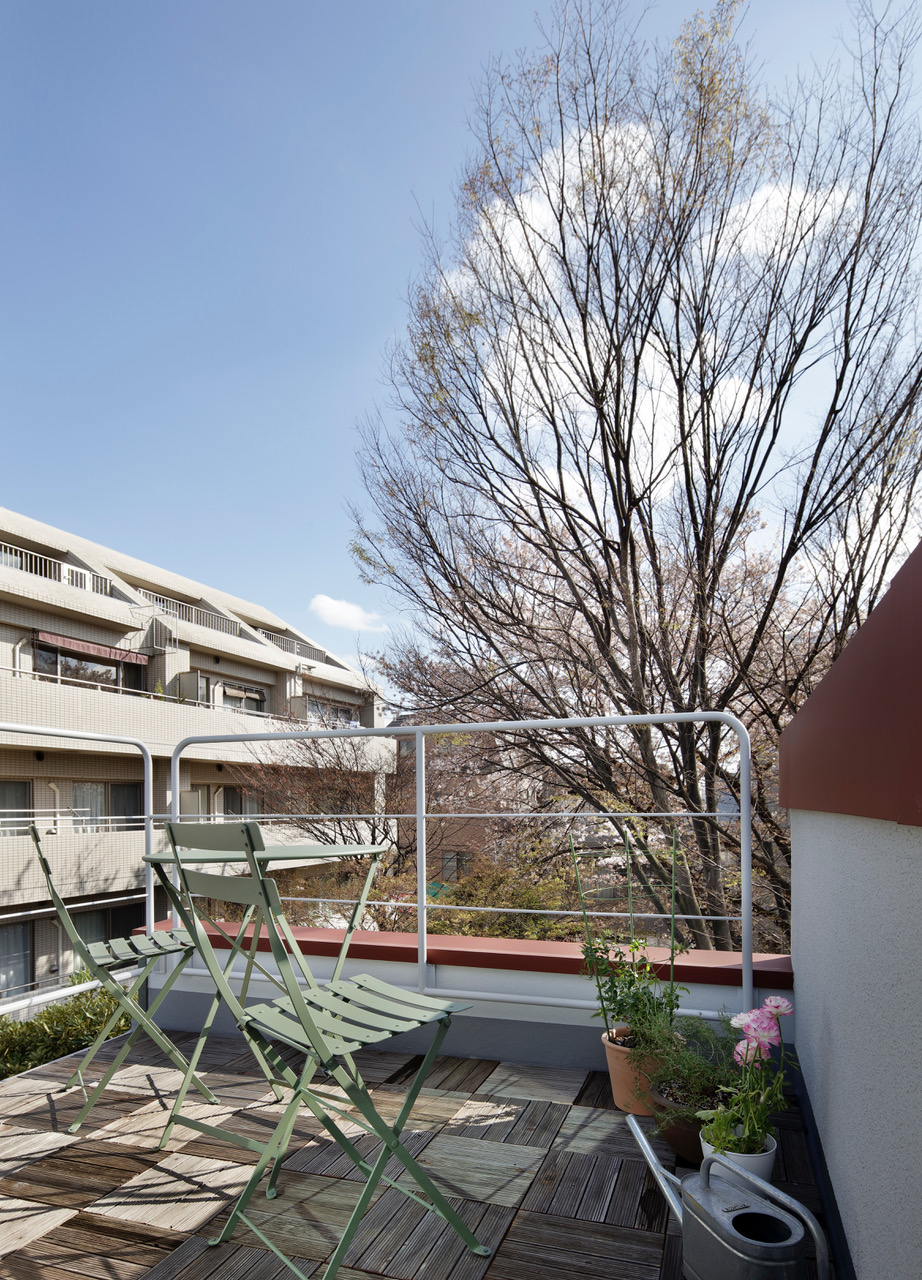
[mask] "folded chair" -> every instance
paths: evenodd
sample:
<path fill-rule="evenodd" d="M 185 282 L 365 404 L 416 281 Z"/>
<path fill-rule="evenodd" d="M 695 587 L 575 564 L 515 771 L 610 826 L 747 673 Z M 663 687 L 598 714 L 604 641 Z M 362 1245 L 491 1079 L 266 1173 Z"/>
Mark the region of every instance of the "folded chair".
<path fill-rule="evenodd" d="M 302 1280 L 305 1274 L 246 1216 L 247 1205 L 267 1170 L 266 1196 L 273 1198 L 300 1107 L 306 1105 L 366 1179 L 364 1188 L 322 1278 L 333 1280 L 379 1183 L 391 1185 L 448 1222 L 468 1248 L 482 1256 L 489 1255 L 401 1141 L 400 1135 L 449 1027 L 451 1014 L 469 1006 L 424 997 L 364 974 L 342 979 L 349 942 L 363 911 L 382 849 L 362 845 L 373 857 L 360 899 L 353 910 L 331 980 L 322 984 L 315 980 L 285 917 L 275 881 L 265 874 L 264 864 L 269 858 L 257 823 L 213 825 L 181 823 L 166 825 L 179 886 L 171 886 L 164 866 L 159 871 L 216 985 L 216 1000 L 225 1003 L 274 1088 L 292 1091 L 271 1139 L 263 1143 L 175 1112 L 170 1121 L 206 1133 L 259 1153 L 254 1168 L 220 1235 L 208 1242 L 214 1245 L 228 1240 L 240 1220 Z M 389 1122 L 378 1113 L 353 1057 L 357 1050 L 387 1043 L 394 1035 L 436 1023 L 436 1033 L 395 1121 Z M 237 960 L 243 960 L 244 987 L 257 967 L 279 990 L 277 997 L 246 1006 L 230 986 L 230 973 Z M 373 1162 L 365 1158 L 339 1125 L 346 1118 L 382 1140 L 381 1152 Z M 215 852 L 235 853 L 247 868 L 240 876 L 219 876 L 191 868 L 189 864 L 216 861 Z M 237 927 L 210 920 L 202 911 L 201 899 L 216 899 L 243 907 L 243 919 Z M 385 1176 L 385 1166 L 395 1157 L 419 1191 Z M 270 974 L 255 960 L 261 935 L 267 939 L 276 971 Z M 302 1052 L 307 1058 L 300 1073 L 285 1062 L 280 1045 Z M 330 1084 L 338 1085 L 356 1111 L 347 1113 L 328 1092 Z M 210 936 L 217 929 L 228 946 L 219 961 Z M 356 851 L 327 846 L 327 856 Z M 310 1084 L 319 1070 L 323 1078 L 320 1089 Z"/>
<path fill-rule="evenodd" d="M 183 930 L 158 931 L 149 936 L 141 935 L 92 943 L 84 941 L 54 883 L 49 863 L 42 850 L 38 831 L 33 823 L 30 832 L 53 905 L 81 966 L 117 1001 L 117 1008 L 91 1045 L 62 1090 L 66 1090 L 78 1083 L 87 1101 L 67 1131 L 76 1133 L 141 1034 L 146 1033 L 184 1075 L 184 1083 L 193 1085 L 209 1102 L 217 1102 L 215 1095 L 190 1069 L 189 1061 L 154 1022 L 153 1015 L 194 953 L 192 938 Z M 129 1014 L 135 1025 L 130 1035 L 88 1097 L 83 1075 L 124 1012 Z M 175 957 L 179 960 L 148 1010 L 141 1009 L 136 998 L 155 966 L 165 956 Z M 116 971 L 132 970 L 140 966 L 140 972 L 127 988 L 115 977 Z"/>

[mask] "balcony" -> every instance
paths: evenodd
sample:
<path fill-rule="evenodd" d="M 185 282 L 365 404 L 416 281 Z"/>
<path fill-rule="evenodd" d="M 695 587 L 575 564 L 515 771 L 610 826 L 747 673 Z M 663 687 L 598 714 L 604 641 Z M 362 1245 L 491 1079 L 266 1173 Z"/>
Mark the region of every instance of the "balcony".
<path fill-rule="evenodd" d="M 595 1276 L 616 1280 L 681 1280 L 681 1236 L 626 1127 L 624 1115 L 612 1108 L 607 1077 L 593 1070 L 541 1068 L 481 1057 L 438 1058 L 406 1129 L 417 1157 L 494 1252 L 489 1259 L 467 1254 L 448 1227 L 390 1188 L 378 1193 L 340 1270 L 341 1280 L 413 1280 L 559 1280 Z M 250 1155 L 238 1147 L 178 1130 L 164 1151 L 156 1147 L 178 1078 L 150 1042 L 141 1040 L 76 1138 L 65 1131 L 84 1099 L 79 1089 L 56 1093 L 74 1066 L 68 1058 L 0 1083 L 0 1156 L 5 1174 L 0 1203 L 0 1273 L 17 1280 L 76 1275 L 181 1280 L 233 1280 L 242 1277 L 282 1280 L 290 1274 L 243 1225 L 226 1245 L 207 1247 L 249 1172 Z M 249 1210 L 260 1229 L 291 1254 L 306 1275 L 320 1273 L 362 1185 L 347 1175 L 340 1152 L 310 1115 L 303 1114 L 273 1202 L 258 1193 Z M 262 1133 L 275 1122 L 273 1100 L 237 1040 L 214 1037 L 207 1046 L 203 1078 L 225 1102 L 221 1123 L 231 1116 L 238 1132 Z M 796 1104 L 779 1119 L 778 1186 L 815 1211 L 820 1209 L 802 1112 Z M 409 1053 L 362 1053 L 356 1056 L 382 1113 L 397 1113 L 413 1059 Z M 660 1141 L 655 1146 L 667 1169 L 685 1173 Z M 114 1055 L 118 1040 L 102 1051 L 93 1067 Z"/>
<path fill-rule="evenodd" d="M 139 594 L 155 606 L 162 614 L 233 636 L 241 636 L 241 626 L 238 621 L 215 612 L 162 596 L 145 589 L 137 588 Z"/>
<path fill-rule="evenodd" d="M 69 586 L 107 596 L 111 594 L 111 580 L 107 577 L 71 564 L 8 544 L 0 543 L 0 566 L 14 569 Z"/>
<path fill-rule="evenodd" d="M 325 651 L 290 637 L 260 628 L 256 628 L 259 635 L 284 651 L 315 663 L 328 663 L 329 657 Z"/>

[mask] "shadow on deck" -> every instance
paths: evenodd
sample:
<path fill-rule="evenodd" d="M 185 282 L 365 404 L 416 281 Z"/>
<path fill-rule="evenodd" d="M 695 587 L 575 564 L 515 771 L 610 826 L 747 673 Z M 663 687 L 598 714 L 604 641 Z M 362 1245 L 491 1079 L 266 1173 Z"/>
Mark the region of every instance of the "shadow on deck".
<path fill-rule="evenodd" d="M 341 1280 L 557 1280 L 602 1276 L 609 1280 L 681 1280 L 681 1238 L 600 1073 L 445 1057 L 438 1059 L 404 1133 L 408 1144 L 494 1255 L 483 1259 L 467 1252 L 447 1225 L 391 1188 L 379 1191 L 339 1273 Z M 230 1242 L 212 1249 L 206 1242 L 225 1217 L 255 1155 L 179 1128 L 164 1151 L 156 1146 L 179 1075 L 148 1040 L 141 1041 L 77 1136 L 65 1132 L 83 1100 L 79 1089 L 59 1092 L 77 1060 L 68 1058 L 0 1083 L 0 1278 L 11 1280 L 280 1280 L 292 1274 L 241 1225 Z M 258 1226 L 308 1274 L 321 1274 L 362 1186 L 351 1165 L 307 1112 L 303 1114 L 273 1202 L 257 1193 L 248 1210 Z M 279 1111 L 241 1040 L 211 1038 L 206 1051 L 204 1078 L 221 1099 L 220 1122 L 257 1137 L 272 1131 Z M 776 1183 L 816 1213 L 819 1207 L 800 1116 L 795 1107 L 781 1118 Z M 367 1052 L 356 1056 L 381 1112 L 395 1115 L 417 1060 L 405 1055 Z M 218 1116 L 216 1107 L 190 1102 L 188 1113 Z M 655 1147 L 669 1170 L 676 1157 L 658 1140 Z M 95 1066 L 120 1043 L 114 1040 L 97 1058 Z"/>

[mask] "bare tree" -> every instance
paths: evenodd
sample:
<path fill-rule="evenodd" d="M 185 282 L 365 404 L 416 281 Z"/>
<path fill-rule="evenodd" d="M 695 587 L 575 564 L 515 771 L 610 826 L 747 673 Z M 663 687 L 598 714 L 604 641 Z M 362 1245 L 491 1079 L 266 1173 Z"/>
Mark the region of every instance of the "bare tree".
<path fill-rule="evenodd" d="M 408 335 L 392 361 L 393 412 L 366 425 L 363 467 L 373 511 L 357 518 L 356 555 L 369 580 L 386 583 L 411 613 L 415 631 L 385 654 L 384 671 L 418 706 L 462 719 L 731 710 L 747 723 L 754 738 L 756 855 L 762 945 L 785 939 L 791 850 L 774 789 L 780 731 L 879 598 L 918 526 L 920 343 L 917 325 L 922 158 L 906 68 L 918 35 L 915 19 L 857 10 L 854 60 L 802 79 L 776 100 L 758 87 L 747 52 L 734 38 L 735 3 L 722 0 L 709 18 L 697 14 L 669 47 L 645 46 L 621 7 L 568 3 L 537 56 L 492 68 L 474 125 L 475 152 L 459 186 L 455 227 L 446 245 L 427 232 L 425 271 L 412 296 Z M 717 726 L 681 726 L 660 734 L 644 729 L 519 740 L 515 748 L 638 839 L 641 870 L 654 897 L 667 883 L 670 821 L 626 822 L 618 812 L 718 811 L 739 789 L 733 742 Z M 682 849 L 679 908 L 717 918 L 734 914 L 738 840 L 733 825 L 702 817 Z M 731 947 L 739 937 L 729 921 L 689 925 L 696 946 Z"/>

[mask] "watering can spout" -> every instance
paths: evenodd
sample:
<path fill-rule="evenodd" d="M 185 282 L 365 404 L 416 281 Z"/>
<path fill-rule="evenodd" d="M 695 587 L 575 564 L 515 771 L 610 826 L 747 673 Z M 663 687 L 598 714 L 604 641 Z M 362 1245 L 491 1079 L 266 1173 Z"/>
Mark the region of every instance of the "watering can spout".
<path fill-rule="evenodd" d="M 634 1115 L 629 1114 L 625 1119 L 670 1209 L 681 1225 L 683 1217 L 683 1212 L 681 1200 L 681 1181 L 663 1168 L 638 1121 Z"/>

